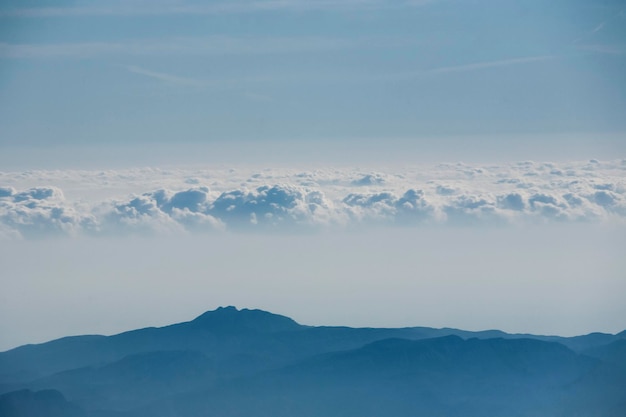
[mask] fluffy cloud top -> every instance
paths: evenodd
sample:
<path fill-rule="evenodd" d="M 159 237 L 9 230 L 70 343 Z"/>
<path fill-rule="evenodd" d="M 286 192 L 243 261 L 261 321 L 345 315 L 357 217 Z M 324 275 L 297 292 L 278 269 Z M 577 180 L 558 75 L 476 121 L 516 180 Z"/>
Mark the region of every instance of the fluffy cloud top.
<path fill-rule="evenodd" d="M 185 233 L 204 233 L 225 230 L 252 231 L 298 231 L 325 228 L 352 228 L 373 225 L 415 226 L 424 225 L 497 225 L 550 222 L 624 222 L 626 218 L 626 161 L 592 161 L 561 164 L 526 162 L 497 166 L 471 166 L 464 164 L 444 164 L 433 167 L 408 169 L 402 172 L 366 172 L 348 169 L 328 169 L 303 172 L 285 169 L 267 169 L 255 172 L 249 169 L 146 169 L 111 171 L 58 171 L 0 172 L 0 237 L 10 238 L 84 234 L 95 235 Z"/>
<path fill-rule="evenodd" d="M 74 205 L 66 201 L 62 191 L 56 187 L 36 187 L 18 192 L 11 187 L 0 187 L 0 235 L 7 236 L 17 236 L 32 237 L 44 235 L 72 235 L 92 229 L 95 224 L 95 219 L 88 210 L 84 212 L 79 211 Z"/>

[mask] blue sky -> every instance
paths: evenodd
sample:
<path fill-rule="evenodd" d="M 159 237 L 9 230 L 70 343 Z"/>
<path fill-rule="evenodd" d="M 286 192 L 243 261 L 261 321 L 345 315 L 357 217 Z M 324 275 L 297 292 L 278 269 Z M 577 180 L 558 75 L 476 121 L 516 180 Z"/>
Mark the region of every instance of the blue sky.
<path fill-rule="evenodd" d="M 5 1 L 0 9 L 0 142 L 3 146 L 85 144 L 206 143 L 214 145 L 237 140 L 303 142 L 332 139 L 336 141 L 407 139 L 437 148 L 435 137 L 478 135 L 558 135 L 623 134 L 626 128 L 626 24 L 623 2 L 507 0 L 498 2 L 441 0 L 425 1 L 267 1 L 224 2 L 148 1 L 57 1 L 41 2 Z"/>
<path fill-rule="evenodd" d="M 0 6 L 0 330 L 0 349 L 71 334 L 112 332 L 185 320 L 221 305 L 269 309 L 308 324 L 339 324 L 359 326 L 440 326 L 570 335 L 594 331 L 618 332 L 626 327 L 624 264 L 626 201 L 626 9 L 623 1 L 561 0 L 239 0 L 235 1 L 135 0 L 4 0 Z"/>

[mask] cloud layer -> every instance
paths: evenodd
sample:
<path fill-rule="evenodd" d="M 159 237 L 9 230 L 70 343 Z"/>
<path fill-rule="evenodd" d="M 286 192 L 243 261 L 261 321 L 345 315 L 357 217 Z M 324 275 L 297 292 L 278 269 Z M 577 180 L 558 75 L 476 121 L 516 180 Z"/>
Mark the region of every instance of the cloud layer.
<path fill-rule="evenodd" d="M 505 165 L 475 166 L 460 163 L 402 170 L 317 169 L 307 171 L 287 169 L 143 169 L 108 171 L 37 171 L 0 173 L 0 236 L 6 238 L 29 238 L 56 235 L 153 235 L 177 233 L 213 233 L 230 230 L 245 232 L 293 232 L 329 229 L 351 229 L 374 226 L 416 227 L 427 226 L 499 226 L 552 222 L 626 222 L 626 160 L 603 162 L 592 160 L 587 162 L 555 163 L 523 162 Z"/>

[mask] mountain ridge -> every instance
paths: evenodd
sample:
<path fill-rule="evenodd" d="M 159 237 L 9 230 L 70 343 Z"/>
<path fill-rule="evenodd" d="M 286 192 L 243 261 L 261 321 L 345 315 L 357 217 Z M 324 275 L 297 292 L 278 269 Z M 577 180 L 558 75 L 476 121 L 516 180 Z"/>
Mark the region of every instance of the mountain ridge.
<path fill-rule="evenodd" d="M 138 417 L 144 415 L 163 417 L 227 414 L 244 417 L 317 416 L 375 416 L 384 412 L 386 407 L 398 416 L 436 413 L 454 416 L 511 415 L 513 404 L 520 409 L 519 416 L 535 416 L 537 409 L 547 415 L 557 415 L 567 408 L 555 399 L 564 398 L 589 413 L 595 408 L 619 410 L 622 388 L 626 389 L 626 340 L 618 335 L 599 333 L 572 337 L 521 335 L 492 330 L 474 332 L 449 328 L 410 327 L 388 328 L 302 325 L 288 317 L 256 309 L 239 309 L 230 305 L 206 312 L 189 321 L 158 327 L 146 327 L 109 336 L 92 335 L 67 337 L 36 345 L 27 345 L 0 353 L 0 394 L 23 391 L 56 390 L 91 417 Z M 519 402 L 514 392 L 526 392 L 527 404 Z M 501 400 L 489 397 L 488 392 L 500 392 Z M 457 405 L 457 398 L 467 398 L 466 406 Z M 354 406 L 356 400 L 370 406 Z M 390 400 L 378 398 L 383 392 Z M 606 417 L 621 416 L 607 412 Z"/>
<path fill-rule="evenodd" d="M 4 351 L 0 351 L 0 354 L 5 354 L 13 351 L 30 349 L 46 345 L 50 346 L 68 341 L 91 341 L 131 334 L 138 332 L 160 330 L 193 324 L 204 325 L 217 315 L 223 312 L 228 314 L 239 313 L 245 314 L 250 313 L 262 315 L 284 321 L 283 327 L 288 328 L 288 322 L 294 326 L 287 330 L 316 328 L 317 329 L 356 329 L 363 330 L 367 329 L 386 330 L 417 330 L 434 331 L 446 334 L 461 334 L 469 336 L 479 335 L 485 338 L 504 337 L 513 338 L 532 338 L 546 340 L 563 340 L 574 340 L 580 338 L 601 337 L 607 340 L 626 339 L 626 330 L 614 334 L 601 332 L 594 332 L 572 336 L 547 335 L 528 333 L 511 333 L 496 329 L 477 330 L 473 331 L 450 327 L 403 326 L 399 327 L 362 327 L 321 325 L 317 326 L 299 324 L 294 320 L 286 316 L 273 313 L 260 309 L 251 309 L 245 308 L 239 309 L 234 306 L 220 306 L 213 310 L 208 310 L 188 321 L 169 324 L 161 326 L 150 326 L 124 331 L 110 335 L 94 334 L 88 334 L 65 336 L 39 343 L 30 343 L 14 347 Z M 277 331 L 286 331 L 282 329 Z"/>

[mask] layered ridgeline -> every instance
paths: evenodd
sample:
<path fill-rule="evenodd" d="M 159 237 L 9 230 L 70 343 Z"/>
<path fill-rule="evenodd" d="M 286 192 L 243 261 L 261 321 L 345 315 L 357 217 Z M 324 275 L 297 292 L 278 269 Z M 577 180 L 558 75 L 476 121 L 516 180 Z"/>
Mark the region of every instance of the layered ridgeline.
<path fill-rule="evenodd" d="M 296 416 L 488 416 L 591 416 L 623 417 L 626 413 L 626 332 L 615 335 L 597 333 L 569 338 L 550 336 L 516 335 L 495 331 L 476 332 L 418 327 L 393 329 L 303 326 L 286 317 L 262 311 L 226 307 L 205 313 L 191 321 L 158 328 L 147 328 L 109 336 L 81 336 L 59 339 L 44 344 L 23 346 L 0 354 L 0 416 L 160 417 L 233 416 L 267 417 Z"/>

